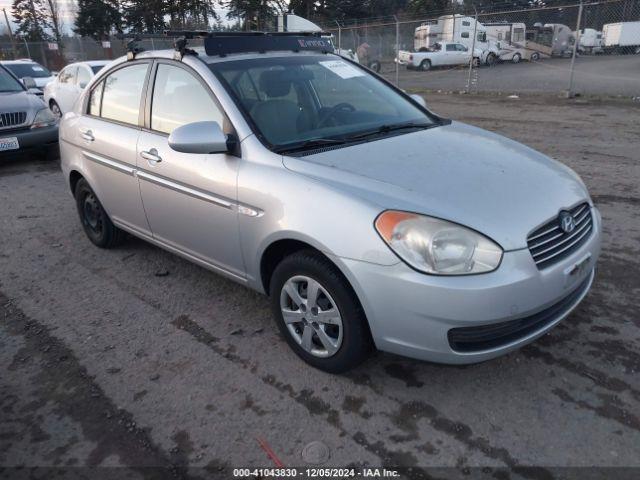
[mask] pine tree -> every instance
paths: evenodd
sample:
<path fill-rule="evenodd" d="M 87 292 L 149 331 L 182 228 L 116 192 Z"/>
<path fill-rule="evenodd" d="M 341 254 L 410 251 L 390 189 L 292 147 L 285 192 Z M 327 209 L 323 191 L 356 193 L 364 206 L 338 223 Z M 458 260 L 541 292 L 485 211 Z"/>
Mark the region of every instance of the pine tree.
<path fill-rule="evenodd" d="M 267 29 L 270 25 L 274 24 L 274 17 L 277 15 L 286 11 L 286 3 L 282 0 L 228 0 L 222 2 L 222 5 L 229 10 L 227 17 L 231 19 L 237 19 L 241 21 L 244 30 L 254 30 Z"/>
<path fill-rule="evenodd" d="M 18 27 L 15 34 L 27 41 L 38 42 L 51 40 L 51 36 L 46 32 L 50 26 L 45 5 L 42 0 L 14 0 L 12 6 L 12 14 Z"/>
<path fill-rule="evenodd" d="M 216 21 L 217 17 L 214 7 L 214 0 L 173 0 L 169 2 L 166 13 L 170 16 L 170 26 L 174 28 L 198 28 L 207 29 L 212 21 Z"/>
<path fill-rule="evenodd" d="M 110 35 L 114 30 L 118 32 L 122 32 L 122 17 L 118 0 L 78 0 L 78 11 L 74 31 L 77 35 L 91 37 L 97 40 L 103 40 L 108 39 Z"/>
<path fill-rule="evenodd" d="M 157 33 L 162 32 L 166 25 L 164 16 L 167 10 L 167 2 L 164 0 L 126 0 L 122 5 L 124 23 L 130 31 L 142 33 Z"/>

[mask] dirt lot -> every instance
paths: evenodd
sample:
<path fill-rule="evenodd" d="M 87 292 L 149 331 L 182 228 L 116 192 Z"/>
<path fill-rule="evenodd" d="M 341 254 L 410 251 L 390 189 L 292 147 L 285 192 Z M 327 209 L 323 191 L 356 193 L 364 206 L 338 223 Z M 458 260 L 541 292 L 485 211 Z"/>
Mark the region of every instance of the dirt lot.
<path fill-rule="evenodd" d="M 553 58 L 534 62 L 522 62 L 516 65 L 507 62 L 474 70 L 472 77 L 472 91 L 482 92 L 525 93 L 535 93 L 562 92 L 568 89 L 571 59 Z M 591 95 L 606 96 L 640 97 L 640 55 L 599 55 L 597 56 L 581 56 L 576 59 L 573 88 L 574 92 Z M 399 75 L 400 88 L 409 89 L 417 88 L 447 91 L 465 91 L 468 80 L 468 69 L 463 67 L 434 69 L 428 72 L 410 71 L 400 66 Z M 388 62 L 383 65 L 383 75 L 395 82 L 395 64 Z"/>
<path fill-rule="evenodd" d="M 640 185 L 638 103 L 592 103 L 551 98 L 519 99 L 433 95 L 426 100 L 438 113 L 508 135 L 567 163 L 583 177 L 603 215 L 604 247 L 595 286 L 579 308 L 547 336 L 522 350 L 493 361 L 467 367 L 448 367 L 379 354 L 347 376 L 328 376 L 299 362 L 275 330 L 265 298 L 134 238 L 112 252 L 95 249 L 84 236 L 57 165 L 28 159 L 0 164 L 0 478 L 13 478 L 20 471 L 2 466 L 130 466 L 130 471 L 117 470 L 114 478 L 138 478 L 151 473 L 143 467 L 163 466 L 157 477 L 191 475 L 202 478 L 232 478 L 232 467 L 275 465 L 262 448 L 268 446 L 285 466 L 305 466 L 301 452 L 310 441 L 324 441 L 331 453 L 324 466 L 371 465 L 413 465 L 406 478 L 468 478 L 469 471 L 490 478 L 556 479 L 568 472 L 557 467 L 637 467 L 605 474 L 610 478 L 632 478 L 640 469 L 640 254 Z M 82 478 L 96 478 L 95 472 L 74 470 Z M 512 470 L 519 466 L 537 466 L 532 469 Z M 604 478 L 603 470 L 590 478 Z"/>

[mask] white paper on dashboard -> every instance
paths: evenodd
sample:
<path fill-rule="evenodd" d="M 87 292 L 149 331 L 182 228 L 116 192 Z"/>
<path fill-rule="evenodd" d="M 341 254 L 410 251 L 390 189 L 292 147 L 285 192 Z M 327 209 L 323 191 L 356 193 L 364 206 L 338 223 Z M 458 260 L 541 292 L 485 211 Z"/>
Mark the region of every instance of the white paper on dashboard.
<path fill-rule="evenodd" d="M 356 68 L 343 61 L 339 60 L 334 60 L 332 61 L 325 61 L 319 62 L 322 66 L 328 69 L 342 78 L 345 79 L 356 77 L 364 76 L 365 74 Z"/>

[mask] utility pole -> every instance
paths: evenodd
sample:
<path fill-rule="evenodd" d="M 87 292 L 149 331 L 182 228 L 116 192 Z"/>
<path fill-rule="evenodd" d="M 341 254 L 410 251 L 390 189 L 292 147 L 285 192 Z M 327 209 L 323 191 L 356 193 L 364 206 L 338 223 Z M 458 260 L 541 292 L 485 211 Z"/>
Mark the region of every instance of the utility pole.
<path fill-rule="evenodd" d="M 394 15 L 395 27 L 396 42 L 395 49 L 395 56 L 396 60 L 395 65 L 395 86 L 399 88 L 399 62 L 398 64 L 399 58 L 400 39 L 399 26 L 399 21 L 396 15 Z"/>
<path fill-rule="evenodd" d="M 4 16 L 8 31 L 13 52 L 14 58 L 15 60 L 18 57 L 15 43 L 12 31 L 5 8 L 3 8 L 3 10 Z"/>
<path fill-rule="evenodd" d="M 580 31 L 581 21 L 583 10 L 583 0 L 580 0 L 577 22 L 576 27 L 576 36 L 573 47 L 572 60 L 571 59 L 570 74 L 569 83 L 567 93 L 567 97 L 570 98 L 574 96 L 573 89 L 574 69 L 575 61 L 577 54 L 577 50 L 580 39 Z"/>
<path fill-rule="evenodd" d="M 477 32 L 478 20 L 478 14 L 476 8 L 474 4 L 475 18 L 475 22 L 474 27 L 472 44 L 471 51 L 471 55 L 469 67 L 467 86 L 467 94 L 471 93 L 471 84 L 472 74 L 475 58 L 475 49 Z M 455 14 L 454 16 L 454 27 L 455 25 Z M 478 60 L 481 61 L 481 58 Z"/>

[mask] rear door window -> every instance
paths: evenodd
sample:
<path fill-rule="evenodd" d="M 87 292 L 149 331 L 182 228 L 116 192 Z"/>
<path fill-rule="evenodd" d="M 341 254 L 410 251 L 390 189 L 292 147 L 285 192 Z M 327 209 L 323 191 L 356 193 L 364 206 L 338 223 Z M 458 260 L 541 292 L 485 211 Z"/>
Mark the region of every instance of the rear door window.
<path fill-rule="evenodd" d="M 74 83 L 76 75 L 77 70 L 77 66 L 69 66 L 60 72 L 58 76 L 58 82 L 65 84 L 70 84 Z"/>
<path fill-rule="evenodd" d="M 138 125 L 141 101 L 143 89 L 148 67 L 148 63 L 141 63 L 118 69 L 106 77 L 104 81 L 102 100 L 101 117 L 111 120 L 133 125 Z"/>

